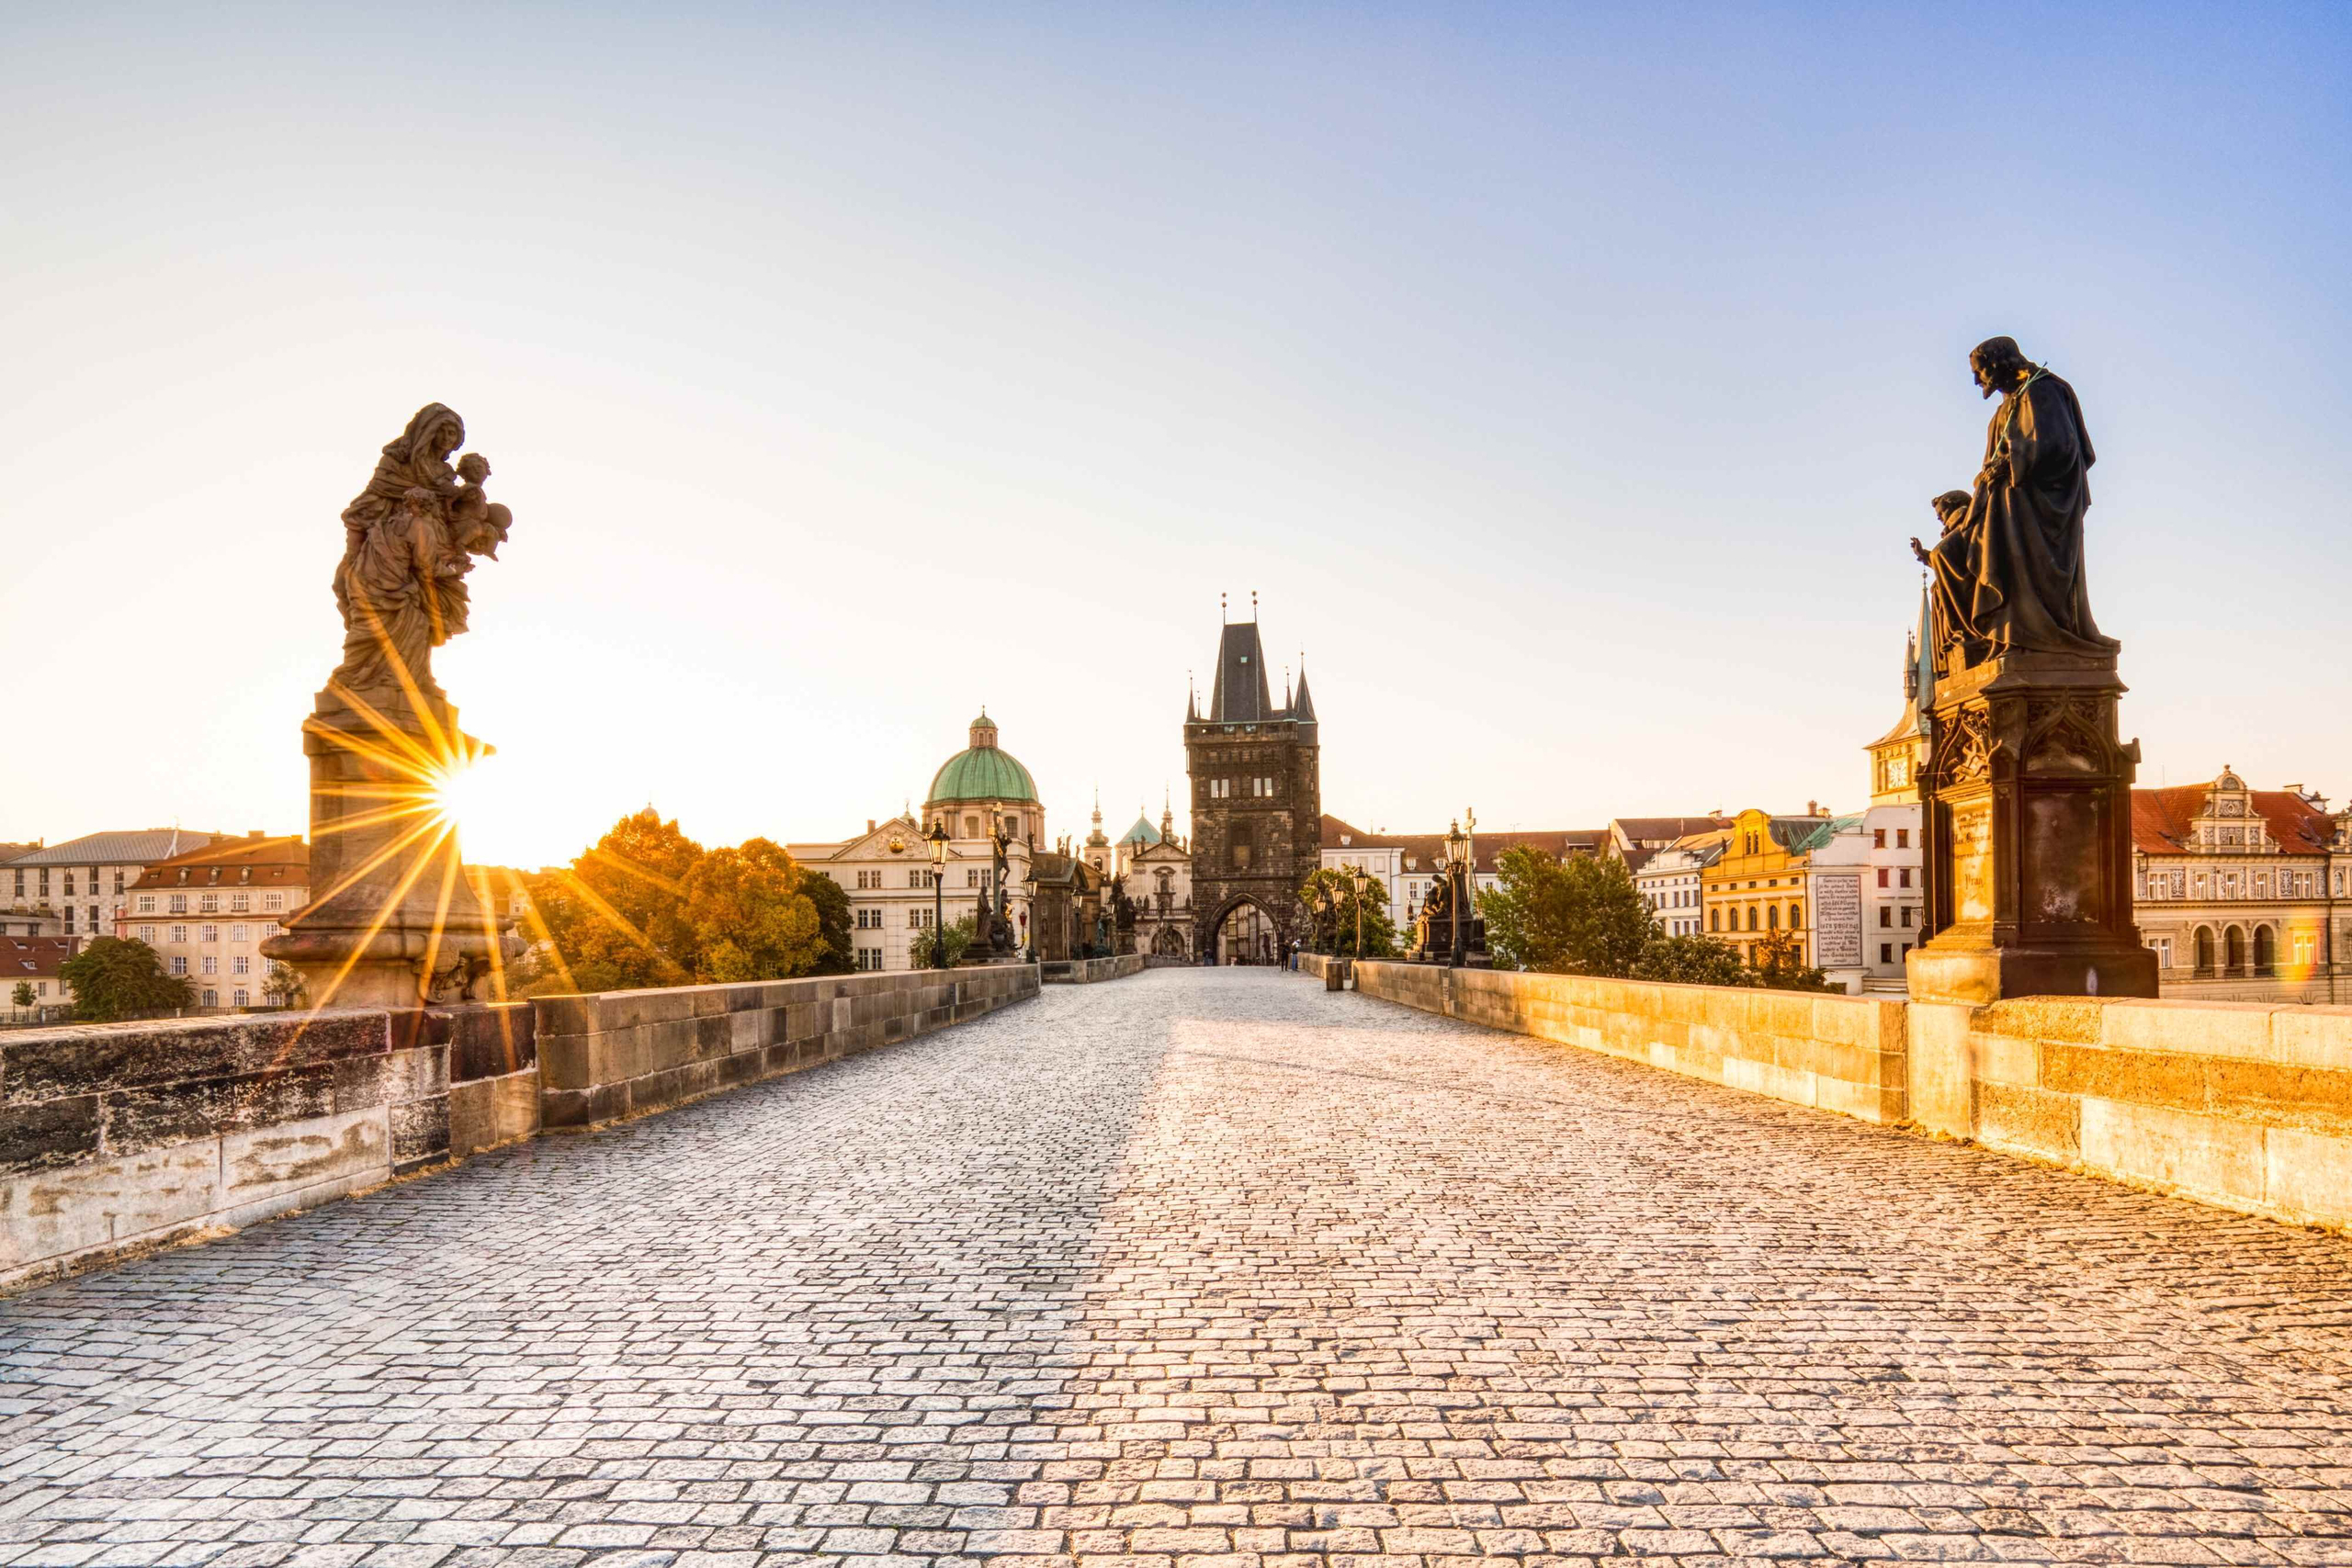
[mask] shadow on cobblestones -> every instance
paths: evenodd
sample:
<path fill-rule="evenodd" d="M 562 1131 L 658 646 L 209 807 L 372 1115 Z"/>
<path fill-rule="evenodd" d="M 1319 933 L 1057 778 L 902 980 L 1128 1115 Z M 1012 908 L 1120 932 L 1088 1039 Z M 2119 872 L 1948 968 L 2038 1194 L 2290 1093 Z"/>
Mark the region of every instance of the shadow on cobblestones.
<path fill-rule="evenodd" d="M 2345 1384 L 2352 1255 L 2343 1243 L 1876 1129 L 1253 971 L 1160 970 L 1113 985 L 1064 988 L 967 1026 L 605 1132 L 503 1150 L 447 1173 L 0 1304 L 0 1563 L 672 1564 L 1119 1558 L 1157 1568 L 1366 1555 L 1385 1561 L 1962 1557 L 2026 1561 L 2352 1562 Z"/>

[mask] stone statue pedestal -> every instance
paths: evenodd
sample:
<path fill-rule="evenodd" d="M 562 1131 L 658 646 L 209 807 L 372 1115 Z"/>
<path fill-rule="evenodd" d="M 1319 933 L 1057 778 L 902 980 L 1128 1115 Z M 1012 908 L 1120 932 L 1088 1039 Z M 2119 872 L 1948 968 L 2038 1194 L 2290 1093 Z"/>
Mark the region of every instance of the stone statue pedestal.
<path fill-rule="evenodd" d="M 310 1005 L 404 1009 L 448 999 L 471 999 L 474 982 L 492 966 L 519 956 L 524 945 L 483 902 L 462 873 L 457 825 L 439 816 L 435 793 L 442 780 L 489 750 L 458 729 L 455 706 L 436 695 L 369 712 L 356 709 L 332 689 L 317 694 L 314 715 L 301 727 L 311 778 L 311 902 L 288 919 L 283 933 L 263 944 L 266 955 L 294 965 L 305 977 Z"/>
<path fill-rule="evenodd" d="M 2155 997 L 2157 957 L 2142 944 L 2132 918 L 2131 795 L 2139 747 L 2117 739 L 2117 702 L 2124 691 L 2112 656 L 2008 653 L 1965 667 L 1938 686 L 1933 705 L 1932 753 L 1921 779 L 1928 939 L 1907 956 L 1908 989 L 1913 999 L 1978 1006 L 2023 996 Z"/>

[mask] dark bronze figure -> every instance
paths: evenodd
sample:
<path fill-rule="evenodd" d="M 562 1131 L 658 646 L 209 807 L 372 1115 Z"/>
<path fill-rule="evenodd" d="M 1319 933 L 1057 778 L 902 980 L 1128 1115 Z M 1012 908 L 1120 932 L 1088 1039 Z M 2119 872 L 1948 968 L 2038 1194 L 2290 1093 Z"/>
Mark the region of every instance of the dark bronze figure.
<path fill-rule="evenodd" d="M 2084 559 L 2084 525 L 2090 500 L 2086 473 L 2096 459 L 2078 400 L 2069 383 L 2027 360 L 2013 339 L 1990 338 L 1971 352 L 1972 373 L 1984 396 L 2002 400 L 1989 424 L 1983 465 L 1957 523 L 1945 513 L 1954 491 L 1936 500 L 1947 531 L 1931 550 L 1912 540 L 1914 551 L 1934 574 L 1939 669 L 1948 671 L 2011 651 L 2111 658 L 2118 645 L 2099 633 L 2090 612 Z"/>

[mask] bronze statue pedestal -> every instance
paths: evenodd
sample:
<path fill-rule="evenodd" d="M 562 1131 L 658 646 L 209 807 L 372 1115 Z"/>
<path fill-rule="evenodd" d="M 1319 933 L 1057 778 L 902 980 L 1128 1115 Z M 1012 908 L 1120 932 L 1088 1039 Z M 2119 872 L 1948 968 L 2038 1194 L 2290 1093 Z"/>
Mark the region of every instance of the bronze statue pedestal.
<path fill-rule="evenodd" d="M 356 711 L 332 689 L 318 694 L 314 714 L 302 727 L 311 780 L 311 903 L 287 919 L 284 932 L 263 944 L 266 956 L 291 964 L 304 976 L 310 1005 L 409 1009 L 449 999 L 473 999 L 473 985 L 483 974 L 520 954 L 524 945 L 484 903 L 462 872 L 457 825 L 439 815 L 434 794 L 444 778 L 489 750 L 458 729 L 456 707 L 439 697 L 368 712 Z"/>
<path fill-rule="evenodd" d="M 2117 739 L 2117 703 L 2123 691 L 2113 655 L 2007 653 L 1964 668 L 1936 687 L 1931 757 L 1921 779 L 1929 939 L 1907 955 L 1908 990 L 1914 1000 L 1976 1005 L 2023 996 L 2155 997 L 2157 956 L 2142 945 L 2132 917 L 2131 797 L 2139 746 Z"/>

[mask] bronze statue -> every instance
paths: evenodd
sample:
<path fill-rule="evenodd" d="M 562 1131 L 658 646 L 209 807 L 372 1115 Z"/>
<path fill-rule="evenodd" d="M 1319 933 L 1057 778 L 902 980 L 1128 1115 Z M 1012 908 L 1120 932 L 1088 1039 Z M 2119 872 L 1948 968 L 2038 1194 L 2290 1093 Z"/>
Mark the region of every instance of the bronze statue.
<path fill-rule="evenodd" d="M 1967 512 L 1932 550 L 1913 547 L 1937 577 L 1941 665 L 1956 646 L 1963 664 L 2013 651 L 2110 657 L 2119 645 L 2098 633 L 2089 609 L 2084 558 L 2084 523 L 2090 499 L 2086 475 L 2096 458 L 2075 393 L 2067 382 L 2027 360 L 2014 340 L 2003 335 L 1982 342 L 1970 355 L 1972 373 L 1984 396 L 2001 399 L 1988 428 L 1984 461 L 1971 491 Z"/>
<path fill-rule="evenodd" d="M 1943 533 L 1931 551 L 1916 536 L 1909 540 L 1913 554 L 1930 571 L 1930 651 L 1939 675 L 1950 674 L 1955 667 L 1946 651 L 1957 646 L 1960 650 L 1959 666 L 1980 661 L 1986 655 L 1982 640 L 1965 637 L 1966 614 L 1965 585 L 1974 581 L 1977 566 L 1973 546 L 1977 535 L 1966 526 L 1973 499 L 1969 491 L 1955 490 L 1938 494 L 1930 502 Z"/>
<path fill-rule="evenodd" d="M 401 436 L 385 446 L 367 487 L 343 512 L 346 546 L 333 581 L 345 629 L 344 657 L 330 684 L 375 706 L 405 705 L 444 694 L 430 672 L 430 650 L 468 628 L 469 595 L 464 580 L 478 554 L 493 558 L 512 526 L 509 509 L 489 502 L 483 490 L 490 465 L 478 452 L 465 455 L 453 468 L 448 459 L 464 439 L 463 421 L 445 405 L 434 402 L 417 412 Z"/>

